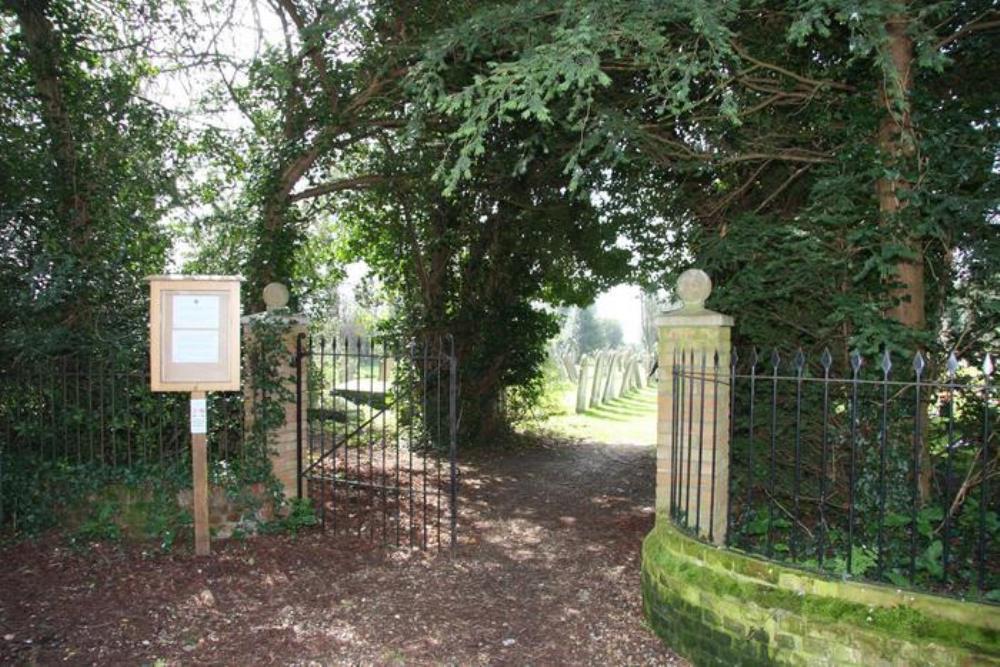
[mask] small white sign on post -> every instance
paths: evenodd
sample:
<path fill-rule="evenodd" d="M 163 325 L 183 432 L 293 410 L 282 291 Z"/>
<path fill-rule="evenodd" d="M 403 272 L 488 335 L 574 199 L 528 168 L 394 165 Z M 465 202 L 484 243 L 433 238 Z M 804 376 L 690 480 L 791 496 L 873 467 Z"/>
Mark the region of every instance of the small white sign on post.
<path fill-rule="evenodd" d="M 195 547 L 197 555 L 208 555 L 210 551 L 209 538 L 207 452 L 207 391 L 240 391 L 240 278 L 232 276 L 153 276 L 148 279 L 150 283 L 150 372 L 151 390 L 155 392 L 190 392 L 190 425 L 193 473 L 193 509 L 195 529 Z"/>
<path fill-rule="evenodd" d="M 196 399 L 192 398 L 190 402 L 190 425 L 192 434 L 207 434 L 207 399 Z"/>

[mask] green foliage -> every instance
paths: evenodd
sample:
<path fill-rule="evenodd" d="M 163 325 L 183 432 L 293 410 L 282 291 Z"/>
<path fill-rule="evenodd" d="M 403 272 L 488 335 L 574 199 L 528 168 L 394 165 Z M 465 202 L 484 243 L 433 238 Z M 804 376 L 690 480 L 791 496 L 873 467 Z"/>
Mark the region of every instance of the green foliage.
<path fill-rule="evenodd" d="M 574 338 L 579 354 L 588 354 L 602 349 L 615 348 L 622 345 L 623 333 L 620 322 L 614 320 L 596 318 L 594 307 L 590 306 L 579 310 L 578 314 L 574 322 Z"/>
<path fill-rule="evenodd" d="M 710 272 L 717 286 L 711 306 L 735 316 L 738 338 L 761 344 L 800 344 L 808 348 L 948 347 L 960 340 L 980 351 L 994 341 L 999 321 L 996 311 L 996 146 L 996 98 L 989 83 L 996 77 L 996 40 L 989 39 L 988 3 L 927 2 L 899 4 L 877 0 L 845 6 L 836 2 L 695 4 L 527 0 L 471 13 L 468 19 L 434 37 L 410 80 L 425 115 L 442 114 L 453 122 L 449 152 L 437 175 L 449 193 L 493 167 L 492 137 L 505 133 L 524 166 L 559 154 L 566 187 L 642 212 L 646 221 L 663 221 L 667 245 L 682 244 L 681 253 L 646 245 L 641 233 L 622 231 L 645 262 L 647 282 L 670 281 L 693 261 Z M 916 258 L 924 267 L 926 326 L 894 322 L 885 315 L 900 300 L 898 268 Z M 912 90 L 906 90 L 891 57 L 886 27 L 901 10 L 916 46 Z M 898 138 L 919 160 L 885 154 L 878 134 L 887 117 L 911 121 L 918 131 Z M 903 206 L 891 216 L 881 211 L 876 184 L 896 181 Z M 872 103 L 882 94 L 890 101 L 881 106 Z"/>
<path fill-rule="evenodd" d="M 79 540 L 131 538 L 157 540 L 163 550 L 171 547 L 179 531 L 189 520 L 177 506 L 177 491 L 190 486 L 190 464 L 186 433 L 186 396 L 151 394 L 142 373 L 93 363 L 70 364 L 50 361 L 45 372 L 5 375 L 0 383 L 0 432 L 14 436 L 0 441 L 0 512 L 3 526 L 16 536 L 34 534 L 53 527 L 71 528 Z M 273 476 L 270 457 L 272 431 L 285 422 L 284 405 L 293 400 L 289 379 L 280 375 L 279 368 L 289 367 L 283 336 L 284 324 L 273 313 L 255 317 L 248 326 L 255 342 L 246 346 L 243 372 L 252 401 L 246 406 L 241 396 L 211 395 L 209 406 L 209 481 L 248 507 L 257 500 L 247 487 L 262 482 L 271 493 L 277 508 L 280 500 L 279 485 Z M 243 433 L 245 409 L 250 410 L 250 427 Z M 85 381 L 77 386 L 74 371 Z"/>
<path fill-rule="evenodd" d="M 0 474 L 0 493 L 10 537 L 33 535 L 54 527 L 65 529 L 73 543 L 85 543 L 98 540 L 116 541 L 125 537 L 144 540 L 156 540 L 163 551 L 171 548 L 179 530 L 191 521 L 177 506 L 176 494 L 190 482 L 190 463 L 186 459 L 170 464 L 137 464 L 130 467 L 114 468 L 94 463 L 73 464 L 36 455 L 6 456 Z"/>
<path fill-rule="evenodd" d="M 319 521 L 311 500 L 307 498 L 300 499 L 296 498 L 291 500 L 287 508 L 287 512 L 284 516 L 261 527 L 263 532 L 285 532 L 291 534 L 294 538 L 300 531 L 317 526 Z"/>
<path fill-rule="evenodd" d="M 91 349 L 104 352 L 134 347 L 144 334 L 143 276 L 163 270 L 170 243 L 160 224 L 179 200 L 176 179 L 186 171 L 182 132 L 176 120 L 142 96 L 152 72 L 129 21 L 112 22 L 109 5 L 55 0 L 34 3 L 11 0 L 0 3 L 0 236 L 5 239 L 0 259 L 0 319 L 6 323 L 0 336 L 0 364 L 19 356 Z M 140 1 L 121 4 L 126 12 L 148 10 L 150 3 Z"/>
<path fill-rule="evenodd" d="M 283 376 L 280 369 L 295 368 L 294 360 L 284 341 L 287 325 L 281 311 L 270 311 L 250 317 L 248 328 L 248 344 L 244 346 L 244 373 L 245 381 L 253 394 L 252 419 L 249 432 L 245 434 L 243 456 L 233 462 L 232 477 L 237 485 L 263 481 L 275 484 L 271 469 L 272 435 L 274 430 L 285 423 L 285 406 L 294 402 L 294 378 Z"/>
<path fill-rule="evenodd" d="M 343 201 L 342 218 L 346 224 L 345 258 L 362 259 L 382 278 L 383 287 L 395 304 L 393 319 L 385 325 L 387 331 L 402 337 L 451 334 L 459 361 L 463 442 L 488 445 L 506 426 L 505 421 L 513 414 L 502 411 L 501 396 L 510 396 L 514 404 L 538 398 L 547 342 L 558 330 L 558 316 L 540 304 L 580 304 L 590 302 L 599 290 L 630 275 L 627 252 L 615 246 L 619 218 L 606 215 L 585 198 L 566 198 L 549 170 L 559 165 L 535 163 L 522 175 L 504 181 L 516 156 L 504 152 L 504 141 L 497 139 L 492 174 L 461 184 L 461 196 L 444 198 L 429 178 L 441 154 L 418 145 L 404 144 L 391 153 L 372 155 L 373 168 L 392 175 L 392 182 Z"/>

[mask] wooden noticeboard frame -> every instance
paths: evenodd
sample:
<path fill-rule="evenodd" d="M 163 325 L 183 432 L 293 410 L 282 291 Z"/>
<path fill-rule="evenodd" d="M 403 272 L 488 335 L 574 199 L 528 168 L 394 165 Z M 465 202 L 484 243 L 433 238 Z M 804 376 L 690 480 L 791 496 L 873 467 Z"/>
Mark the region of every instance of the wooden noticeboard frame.
<path fill-rule="evenodd" d="M 150 378 L 151 390 L 155 392 L 240 391 L 240 278 L 235 276 L 152 276 L 147 279 L 150 284 Z M 175 326 L 182 315 L 174 312 L 176 302 L 197 303 L 200 297 L 202 302 L 217 304 L 216 317 L 208 327 L 181 329 Z M 188 357 L 181 357 L 181 344 Z M 187 333 L 183 341 L 179 336 Z"/>
<path fill-rule="evenodd" d="M 191 433 L 195 551 L 198 556 L 210 555 L 210 537 L 208 503 L 207 422 L 206 391 L 240 391 L 240 276 L 148 276 L 150 287 L 150 382 L 152 392 L 189 392 L 191 396 L 190 429 Z"/>

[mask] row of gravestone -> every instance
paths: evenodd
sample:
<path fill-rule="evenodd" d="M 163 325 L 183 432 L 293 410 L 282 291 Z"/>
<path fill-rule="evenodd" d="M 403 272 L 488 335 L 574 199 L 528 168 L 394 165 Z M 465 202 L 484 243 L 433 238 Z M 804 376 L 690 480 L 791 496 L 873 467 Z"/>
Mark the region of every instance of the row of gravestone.
<path fill-rule="evenodd" d="M 581 413 L 622 396 L 629 392 L 648 386 L 654 381 L 651 372 L 653 355 L 629 350 L 605 350 L 583 356 L 578 366 L 572 363 L 570 357 L 562 357 L 562 365 L 566 378 L 577 385 L 576 412 Z"/>

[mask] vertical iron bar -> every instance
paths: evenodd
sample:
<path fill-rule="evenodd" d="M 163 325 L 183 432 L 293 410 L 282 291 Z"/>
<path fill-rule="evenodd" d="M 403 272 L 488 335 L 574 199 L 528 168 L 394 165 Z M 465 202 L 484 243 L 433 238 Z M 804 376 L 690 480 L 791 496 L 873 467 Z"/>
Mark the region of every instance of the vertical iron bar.
<path fill-rule="evenodd" d="M 387 475 L 386 460 L 388 445 L 386 440 L 387 414 L 390 406 L 389 399 L 388 374 L 388 359 L 385 339 L 383 337 L 381 347 L 382 384 L 383 408 L 381 419 L 381 430 L 380 447 L 381 457 L 382 535 L 383 544 L 387 543 L 388 517 L 388 509 L 387 504 L 388 500 L 387 487 L 388 482 Z"/>
<path fill-rule="evenodd" d="M 141 436 L 142 440 L 143 464 L 148 463 L 150 458 L 149 454 L 147 450 L 150 430 L 150 415 L 148 409 L 141 409 L 142 419 L 142 431 Z M 136 385 L 136 389 L 142 394 L 147 392 L 149 384 L 145 375 L 146 371 L 144 369 L 139 371 L 139 380 Z M 142 405 L 140 400 L 140 407 Z"/>
<path fill-rule="evenodd" d="M 850 451 L 848 497 L 848 540 L 846 557 L 847 571 L 848 576 L 852 575 L 854 531 L 856 463 L 856 441 L 857 435 L 859 374 L 861 357 L 857 351 L 852 356 L 852 394 L 850 420 Z"/>
<path fill-rule="evenodd" d="M 773 523 L 776 488 L 776 446 L 777 424 L 777 403 L 779 359 L 776 349 L 772 354 L 772 378 L 770 440 L 770 449 L 768 503 L 768 525 L 766 539 L 766 553 L 768 557 L 773 557 Z"/>
<path fill-rule="evenodd" d="M 395 510 L 396 536 L 395 541 L 397 548 L 401 543 L 401 508 L 402 502 L 400 460 L 400 444 L 401 414 L 403 407 L 402 389 L 399 382 L 394 380 L 395 418 L 395 424 L 394 428 L 395 434 Z M 400 377 L 398 371 L 401 360 L 401 343 L 397 340 L 394 345 L 394 355 L 397 369 L 396 378 Z"/>
<path fill-rule="evenodd" d="M 332 447 L 336 447 L 336 421 L 330 418 L 336 411 L 336 400 L 331 396 L 332 409 L 330 415 L 326 415 L 325 404 L 326 391 L 325 378 L 325 366 L 327 357 L 325 336 L 320 336 L 319 373 L 319 424 L 320 428 L 318 470 L 318 475 L 314 475 L 318 480 L 320 488 L 321 526 L 325 530 L 327 526 L 326 515 L 326 476 L 323 469 L 327 466 L 326 458 L 326 434 L 328 423 L 332 431 L 331 438 L 333 442 Z M 329 462 L 335 466 L 330 476 L 330 490 L 333 501 L 331 521 L 335 528 L 336 514 L 336 509 L 334 480 L 336 475 L 335 464 L 335 459 Z M 333 340 L 332 352 L 335 353 L 337 340 L 335 336 Z M 334 365 L 334 375 L 332 379 L 335 385 L 335 362 Z"/>
<path fill-rule="evenodd" d="M 423 375 L 421 384 L 422 400 L 422 419 L 421 438 L 422 442 L 421 463 L 421 478 L 423 499 L 422 504 L 422 523 L 421 546 L 425 551 L 427 547 L 427 511 L 428 507 L 427 484 L 427 459 L 429 455 L 427 439 L 429 437 L 427 384 L 428 380 L 428 372 L 429 340 L 425 337 L 423 343 L 423 357 L 422 361 Z"/>
<path fill-rule="evenodd" d="M 695 379 L 693 374 L 695 366 L 695 351 L 691 350 L 688 357 L 687 372 L 691 374 L 690 379 L 688 393 L 688 440 L 686 457 L 684 523 L 689 529 L 691 525 L 690 504 L 692 477 L 693 442 L 694 426 L 693 422 L 694 412 L 694 399 Z"/>
<path fill-rule="evenodd" d="M 75 393 L 74 406 L 78 415 L 82 412 L 81 397 L 81 387 L 82 377 L 80 356 L 74 357 L 75 376 Z M 76 426 L 76 459 L 77 463 L 83 462 L 82 447 L 82 427 L 83 419 L 78 419 Z"/>
<path fill-rule="evenodd" d="M 436 370 L 436 382 L 435 392 L 436 400 L 434 421 L 435 425 L 434 455 L 436 471 L 436 520 L 437 548 L 441 549 L 442 517 L 442 506 L 441 501 L 443 477 L 440 451 L 442 440 L 442 407 L 443 361 L 445 357 L 443 338 L 437 337 L 437 355 L 435 360 Z"/>
<path fill-rule="evenodd" d="M 677 366 L 677 376 L 678 392 L 676 396 L 678 419 L 676 441 L 676 478 L 675 511 L 674 516 L 675 522 L 680 523 L 682 516 L 682 507 L 684 475 L 684 460 L 683 453 L 685 437 L 686 379 L 684 364 L 687 351 L 681 350 L 679 354 L 679 362 Z"/>
<path fill-rule="evenodd" d="M 308 465 L 313 467 L 315 460 L 315 433 L 317 409 L 315 391 L 317 380 L 314 376 L 317 369 L 316 359 L 314 353 L 315 349 L 313 335 L 309 334 L 305 340 L 306 352 L 305 366 L 307 374 L 307 380 L 305 400 L 306 444 L 308 451 Z M 316 477 L 315 468 L 309 468 L 309 472 L 303 474 L 309 476 L 303 480 L 304 495 L 311 499 L 315 492 L 309 482 Z M 320 370 L 320 380 L 322 375 Z"/>
<path fill-rule="evenodd" d="M 801 421 L 804 363 L 804 357 L 800 348 L 795 360 L 796 372 L 796 402 L 794 448 L 793 514 L 793 521 L 790 531 L 790 556 L 793 561 L 797 560 L 798 550 L 798 530 L 796 525 L 800 520 L 801 467 Z"/>
<path fill-rule="evenodd" d="M 732 518 L 733 481 L 732 468 L 732 449 L 735 445 L 735 428 L 736 382 L 738 358 L 738 354 L 735 348 L 731 348 L 729 382 L 729 412 L 728 417 L 730 450 L 727 463 L 727 492 L 726 525 L 727 529 L 726 542 L 729 543 L 734 532 Z"/>
<path fill-rule="evenodd" d="M 449 451 L 450 465 L 450 494 L 451 546 L 454 547 L 456 543 L 457 521 L 457 441 L 458 417 L 457 413 L 458 385 L 458 362 L 455 352 L 454 339 L 449 335 L 450 348 L 449 361 L 449 413 L 450 435 Z"/>
<path fill-rule="evenodd" d="M 62 439 L 63 453 L 64 458 L 69 458 L 69 439 L 67 418 L 71 412 L 67 409 L 68 391 L 68 358 L 64 356 L 62 359 L 62 389 L 60 415 L 63 428 L 63 435 Z"/>
<path fill-rule="evenodd" d="M 718 412 L 719 390 L 719 367 L 720 355 L 716 348 L 713 359 L 713 385 L 714 389 L 712 423 L 712 454 L 710 484 L 709 528 L 708 535 L 708 540 L 714 544 L 714 511 L 716 492 L 716 484 L 718 433 Z"/>
<path fill-rule="evenodd" d="M 377 425 L 373 420 L 367 427 L 368 441 L 368 463 L 369 469 L 368 476 L 369 490 L 367 495 L 368 499 L 367 510 L 369 525 L 369 540 L 374 542 L 375 517 L 375 500 L 377 492 L 375 475 L 373 466 L 374 452 L 374 432 Z M 368 345 L 369 398 L 370 404 L 369 411 L 374 421 L 377 417 L 377 413 L 373 412 L 379 407 L 376 403 L 374 387 L 375 380 L 374 361 L 374 340 L 369 336 Z"/>
<path fill-rule="evenodd" d="M 880 580 L 884 574 L 885 566 L 884 541 L 884 527 L 887 489 L 886 480 L 887 449 L 888 445 L 887 422 L 889 374 L 891 369 L 891 362 L 889 350 L 885 347 L 882 366 L 883 373 L 882 386 L 882 396 L 880 434 L 879 471 L 879 502 L 877 534 L 877 575 Z"/>
<path fill-rule="evenodd" d="M 748 473 L 747 496 L 747 512 L 756 514 L 753 504 L 754 470 L 753 458 L 755 410 L 756 376 L 756 365 L 758 358 L 756 348 L 754 348 L 751 356 L 749 420 L 748 431 L 749 438 L 748 442 L 747 465 Z"/>
<path fill-rule="evenodd" d="M 942 533 L 942 579 L 947 581 L 950 552 L 951 526 L 950 498 L 953 485 L 953 460 L 955 439 L 954 434 L 954 418 L 955 396 L 958 387 L 955 383 L 955 373 L 957 369 L 957 359 L 952 351 L 947 363 L 948 373 L 948 418 L 944 489 L 943 493 L 945 512 Z"/>
<path fill-rule="evenodd" d="M 678 455 L 679 411 L 679 390 L 680 382 L 678 362 L 678 351 L 674 349 L 671 370 L 671 432 L 670 455 L 670 481 L 668 514 L 675 522 L 677 518 L 677 504 L 676 499 L 679 480 L 678 473 Z"/>
<path fill-rule="evenodd" d="M 344 427 L 340 443 L 336 443 L 336 426 L 334 430 L 334 439 L 331 457 L 331 461 L 333 465 L 333 497 L 334 513 L 336 513 L 337 498 L 338 464 L 338 452 L 342 452 L 343 464 L 342 480 L 343 504 L 341 508 L 342 524 L 345 530 L 349 530 L 351 489 L 349 485 L 350 477 L 349 469 L 350 455 L 349 451 L 350 441 L 350 410 L 346 396 L 341 395 L 343 403 Z M 338 354 L 343 360 L 343 389 L 349 387 L 350 374 L 349 363 L 350 352 L 349 335 L 344 335 L 340 351 L 335 353 L 331 360 L 332 369 L 331 398 L 335 412 L 337 407 L 338 389 Z"/>
<path fill-rule="evenodd" d="M 43 451 L 46 443 L 44 418 L 45 410 L 45 405 L 43 385 L 42 365 L 39 363 L 35 365 L 35 377 L 31 377 L 31 369 L 27 371 L 28 380 L 31 385 L 28 393 L 33 397 L 35 403 L 29 410 L 33 409 L 33 420 L 37 429 L 35 436 L 38 448 Z"/>
<path fill-rule="evenodd" d="M 988 487 L 988 470 L 990 459 L 990 425 L 991 413 L 990 409 L 991 399 L 991 377 L 993 370 L 993 364 L 988 352 L 983 364 L 984 385 L 983 390 L 983 437 L 982 460 L 982 479 L 980 483 L 978 559 L 978 585 L 981 592 L 986 592 L 987 535 L 986 527 L 987 507 L 989 498 Z"/>
<path fill-rule="evenodd" d="M 162 394 L 153 396 L 156 413 L 158 462 L 162 464 L 164 459 L 164 448 L 163 425 L 164 414 L 166 410 L 167 405 Z M 92 442 L 91 447 L 92 450 Z"/>
<path fill-rule="evenodd" d="M 112 465 L 117 467 L 117 444 L 115 420 L 116 418 L 116 381 L 115 363 L 112 359 L 110 368 L 111 386 L 110 385 L 111 395 L 111 411 L 110 415 L 112 424 L 109 434 L 110 440 Z"/>
<path fill-rule="evenodd" d="M 131 404 L 131 374 L 126 366 L 124 373 L 124 401 L 125 405 L 124 409 L 125 413 L 124 417 L 124 421 L 126 433 L 126 457 L 127 465 L 131 466 L 133 457 L 132 425 Z"/>
<path fill-rule="evenodd" d="M 408 492 L 409 498 L 408 533 L 409 545 L 413 547 L 416 535 L 414 523 L 415 509 L 415 494 L 413 484 L 413 459 L 414 451 L 413 436 L 415 413 L 416 387 L 412 387 L 408 392 L 409 400 L 407 445 L 408 459 Z M 418 373 L 418 363 L 416 357 L 416 341 L 410 341 L 410 365 L 413 373 Z"/>
<path fill-rule="evenodd" d="M 87 433 L 89 454 L 88 458 L 89 462 L 94 462 L 94 431 L 93 424 L 94 420 L 93 397 L 93 356 L 89 355 L 87 362 L 87 382 L 88 386 L 87 397 L 88 406 L 86 424 L 87 422 Z"/>
<path fill-rule="evenodd" d="M 50 456 L 55 459 L 57 455 L 56 414 L 56 381 L 54 368 L 50 367 L 46 367 L 45 372 L 48 378 L 48 400 L 49 426 L 48 433 L 50 441 Z"/>
<path fill-rule="evenodd" d="M 296 338 L 296 347 L 295 366 L 296 370 L 295 385 L 296 398 L 295 411 L 296 425 L 295 429 L 296 435 L 296 499 L 301 500 L 303 496 L 302 492 L 303 446 L 302 440 L 303 436 L 302 423 L 303 416 L 302 409 L 302 381 L 303 341 L 306 333 L 300 332 Z"/>
<path fill-rule="evenodd" d="M 913 474 L 911 493 L 910 553 L 909 574 L 910 584 L 915 583 L 917 544 L 917 510 L 919 503 L 920 453 L 922 442 L 922 425 L 923 419 L 921 403 L 921 379 L 923 367 L 922 358 L 918 351 L 914 364 L 915 378 L 914 397 L 913 446 L 912 468 Z"/>
<path fill-rule="evenodd" d="M 355 356 L 355 388 L 356 396 L 355 411 L 357 423 L 355 441 L 355 457 L 356 461 L 355 474 L 357 480 L 356 491 L 357 537 L 361 539 L 363 524 L 363 495 L 365 491 L 363 486 L 364 482 L 362 467 L 361 451 L 363 446 L 363 438 L 361 427 L 363 421 L 361 413 L 361 366 L 362 341 L 360 334 L 356 337 Z"/>
<path fill-rule="evenodd" d="M 822 571 L 826 547 L 827 523 L 825 514 L 826 504 L 826 477 L 829 441 L 829 418 L 830 414 L 829 405 L 830 369 L 832 359 L 829 350 L 825 349 L 821 357 L 821 363 L 824 368 L 822 410 L 821 460 L 820 471 L 819 513 L 820 517 L 819 526 L 819 534 L 817 542 L 817 558 L 818 568 Z"/>
<path fill-rule="evenodd" d="M 699 430 L 698 465 L 697 469 L 695 531 L 695 536 L 700 536 L 701 499 L 702 495 L 703 477 L 703 455 L 704 433 L 705 401 L 705 376 L 707 368 L 707 351 L 703 349 L 701 357 L 700 403 Z"/>

